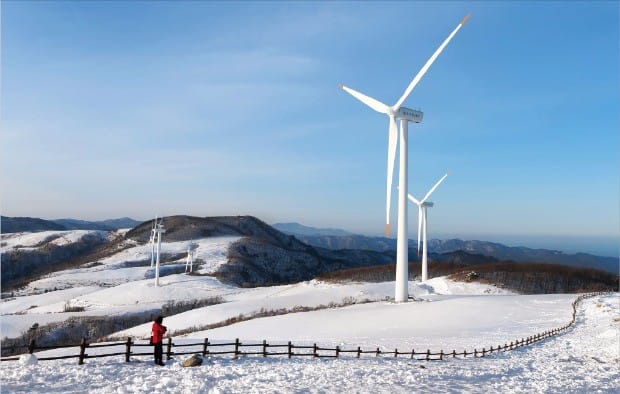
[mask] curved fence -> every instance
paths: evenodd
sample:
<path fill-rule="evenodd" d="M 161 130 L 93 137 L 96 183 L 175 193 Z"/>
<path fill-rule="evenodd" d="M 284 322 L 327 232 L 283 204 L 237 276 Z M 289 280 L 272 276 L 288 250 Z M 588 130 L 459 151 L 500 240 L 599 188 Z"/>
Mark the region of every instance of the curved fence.
<path fill-rule="evenodd" d="M 205 357 L 217 355 L 230 355 L 234 358 L 249 356 L 260 356 L 264 357 L 273 356 L 327 358 L 337 358 L 345 356 L 359 358 L 363 355 L 368 355 L 376 357 L 397 357 L 401 356 L 419 360 L 444 360 L 448 358 L 484 357 L 489 354 L 514 350 L 524 346 L 528 346 L 566 331 L 575 323 L 577 312 L 577 307 L 581 301 L 587 298 L 611 293 L 605 292 L 581 294 L 572 303 L 572 318 L 566 325 L 503 344 L 493 345 L 469 352 L 465 350 L 461 352 L 440 350 L 439 352 L 409 350 L 383 350 L 379 348 L 363 350 L 360 346 L 355 349 L 346 349 L 338 347 L 323 347 L 316 345 L 295 345 L 290 341 L 285 344 L 270 344 L 265 340 L 260 343 L 242 343 L 237 338 L 234 342 L 220 343 L 211 343 L 207 337 L 202 342 L 175 344 L 170 336 L 167 339 L 164 352 L 168 361 L 174 356 L 194 354 L 200 354 Z M 81 366 L 86 359 L 103 357 L 124 356 L 126 362 L 130 362 L 131 357 L 142 356 L 153 356 L 153 352 L 140 350 L 145 347 L 151 348 L 153 346 L 146 342 L 134 342 L 130 336 L 126 341 L 120 342 L 100 344 L 89 344 L 84 338 L 79 345 L 53 346 L 37 346 L 33 340 L 28 346 L 21 346 L 31 354 L 39 350 L 45 350 L 74 347 L 79 347 L 79 354 L 50 357 L 38 357 L 39 361 L 76 358 Z M 0 361 L 19 361 L 19 357 L 0 358 Z M 101 353 L 107 348 L 111 348 L 111 353 Z"/>

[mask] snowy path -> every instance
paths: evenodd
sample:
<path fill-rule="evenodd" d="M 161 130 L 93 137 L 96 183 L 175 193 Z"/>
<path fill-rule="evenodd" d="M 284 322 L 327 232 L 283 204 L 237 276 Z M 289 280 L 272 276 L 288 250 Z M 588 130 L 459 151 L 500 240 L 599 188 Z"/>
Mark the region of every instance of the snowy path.
<path fill-rule="evenodd" d="M 590 392 L 618 393 L 620 377 L 620 332 L 618 328 L 620 317 L 620 294 L 589 298 L 579 306 L 576 324 L 564 334 L 512 352 L 497 354 L 483 358 L 437 362 L 423 362 L 406 359 L 380 358 L 315 359 L 247 358 L 235 361 L 227 358 L 212 358 L 200 367 L 183 369 L 175 359 L 162 369 L 147 361 L 134 361 L 128 364 L 117 358 L 91 360 L 79 368 L 74 361 L 42 361 L 35 365 L 23 366 L 16 362 L 2 362 L 0 373 L 3 392 L 48 392 L 131 393 L 161 392 L 180 393 L 208 392 L 217 393 L 278 392 L 317 392 L 401 393 L 420 392 L 480 393 L 492 392 L 519 393 L 545 392 L 580 393 Z"/>

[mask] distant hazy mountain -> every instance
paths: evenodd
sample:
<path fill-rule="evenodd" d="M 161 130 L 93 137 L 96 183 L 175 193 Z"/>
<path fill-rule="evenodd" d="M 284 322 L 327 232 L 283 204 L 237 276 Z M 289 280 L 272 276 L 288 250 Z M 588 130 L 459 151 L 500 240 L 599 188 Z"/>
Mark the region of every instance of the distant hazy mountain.
<path fill-rule="evenodd" d="M 511 247 L 498 243 L 483 241 L 465 241 L 458 239 L 441 240 L 433 239 L 429 241 L 429 253 L 443 254 L 461 250 L 471 254 L 477 254 L 491 257 L 504 261 L 550 263 L 601 269 L 613 273 L 617 273 L 619 269 L 619 258 L 597 256 L 585 253 L 567 254 L 557 250 L 535 249 L 524 247 Z M 384 252 L 396 250 L 396 239 L 381 237 L 370 237 L 359 235 L 349 235 L 343 236 L 327 235 L 323 236 L 295 234 L 298 239 L 312 246 L 336 250 L 341 249 L 357 249 Z M 416 248 L 416 240 L 409 240 L 409 248 Z"/>
<path fill-rule="evenodd" d="M 316 228 L 303 225 L 295 222 L 289 223 L 276 223 L 271 226 L 282 232 L 291 235 L 323 236 L 341 236 L 352 235 L 352 233 L 346 231 L 341 229 L 323 228 Z"/>
<path fill-rule="evenodd" d="M 72 230 L 103 230 L 108 231 L 123 228 L 132 228 L 142 223 L 127 217 L 116 219 L 111 219 L 100 221 L 88 221 L 73 219 L 68 219 L 46 220 L 37 218 L 23 217 L 11 217 L 1 216 L 0 231 L 3 233 L 28 232 L 53 231 Z"/>
<path fill-rule="evenodd" d="M 109 219 L 101 221 L 95 223 L 100 223 L 114 229 L 133 228 L 137 226 L 143 222 L 137 221 L 128 217 L 122 217 L 124 218 L 113 219 Z"/>
<path fill-rule="evenodd" d="M 473 240 L 465 241 L 458 239 L 440 240 L 434 239 L 429 241 L 429 250 L 438 253 L 445 253 L 458 250 L 462 250 L 470 253 L 491 256 L 503 261 L 526 262 L 552 263 L 601 269 L 613 273 L 618 273 L 619 267 L 619 258 L 597 256 L 585 253 L 567 254 L 557 250 L 539 249 L 535 249 L 524 247 L 510 247 L 502 244 L 484 241 Z"/>
<path fill-rule="evenodd" d="M 53 221 L 63 226 L 68 230 L 114 230 L 122 228 L 133 228 L 142 223 L 127 217 L 123 217 L 125 218 L 102 220 L 104 221 L 88 221 L 73 219 L 59 219 Z"/>
<path fill-rule="evenodd" d="M 58 230 L 63 230 L 67 229 L 63 225 L 47 220 L 37 218 L 23 217 L 12 217 L 0 216 L 0 231 L 3 233 L 28 232 L 34 232 Z"/>

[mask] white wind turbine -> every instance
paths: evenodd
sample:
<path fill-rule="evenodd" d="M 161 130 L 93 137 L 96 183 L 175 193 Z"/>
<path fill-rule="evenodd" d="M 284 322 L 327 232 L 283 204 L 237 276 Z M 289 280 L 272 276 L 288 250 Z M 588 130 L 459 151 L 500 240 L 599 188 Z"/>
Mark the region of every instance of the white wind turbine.
<path fill-rule="evenodd" d="M 195 253 L 195 251 L 198 247 L 198 244 L 194 243 L 195 242 L 191 242 L 188 246 L 188 253 L 186 261 L 185 272 L 190 273 L 193 271 L 193 261 Z"/>
<path fill-rule="evenodd" d="M 427 199 L 449 174 L 451 172 L 448 172 L 428 191 L 422 200 L 416 200 L 411 194 L 407 194 L 409 199 L 418 206 L 418 254 L 420 247 L 420 233 L 422 233 L 422 249 L 423 247 L 422 256 L 422 281 L 428 281 L 427 268 L 427 208 L 431 208 L 434 204 Z"/>
<path fill-rule="evenodd" d="M 149 242 L 151 249 L 151 260 L 150 267 L 153 268 L 155 256 L 155 242 L 156 234 L 155 230 L 157 222 L 157 215 L 153 223 L 153 227 L 151 229 L 151 233 L 150 237 Z"/>
<path fill-rule="evenodd" d="M 395 302 L 404 302 L 408 301 L 408 241 L 407 234 L 408 230 L 407 217 L 407 186 L 408 146 L 407 142 L 408 132 L 408 122 L 421 123 L 423 112 L 401 106 L 415 87 L 445 47 L 470 17 L 468 13 L 427 61 L 408 86 L 403 94 L 393 106 L 389 106 L 375 99 L 340 84 L 339 87 L 347 92 L 377 112 L 388 115 L 389 121 L 386 197 L 386 235 L 390 234 L 390 211 L 391 193 L 394 163 L 399 136 L 396 120 L 400 120 L 399 178 L 398 219 L 396 276 Z"/>
<path fill-rule="evenodd" d="M 160 266 L 161 244 L 161 235 L 166 232 L 163 225 L 163 217 L 160 222 L 155 224 L 154 232 L 157 238 L 156 256 L 155 275 L 155 285 L 159 287 L 159 270 Z"/>

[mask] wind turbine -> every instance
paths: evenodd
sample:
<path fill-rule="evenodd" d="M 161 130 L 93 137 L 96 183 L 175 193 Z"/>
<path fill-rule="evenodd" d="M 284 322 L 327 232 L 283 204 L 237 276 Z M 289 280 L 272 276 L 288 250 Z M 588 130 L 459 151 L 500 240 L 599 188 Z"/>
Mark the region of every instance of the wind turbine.
<path fill-rule="evenodd" d="M 409 199 L 418 206 L 418 254 L 420 247 L 420 233 L 422 232 L 423 243 L 422 260 L 422 280 L 423 282 L 428 280 L 427 271 L 427 208 L 431 208 L 434 204 L 427 200 L 434 191 L 444 180 L 448 176 L 450 172 L 448 172 L 428 191 L 422 200 L 416 200 L 411 194 L 407 194 Z"/>
<path fill-rule="evenodd" d="M 470 17 L 470 13 L 461 20 L 457 26 L 427 61 L 410 83 L 402 95 L 392 107 L 372 98 L 339 83 L 339 87 L 377 112 L 388 115 L 389 121 L 386 193 L 386 235 L 390 235 L 390 211 L 391 193 L 394 163 L 398 139 L 400 139 L 399 160 L 399 182 L 398 217 L 396 279 L 395 302 L 406 302 L 408 298 L 408 242 L 407 233 L 408 229 L 407 216 L 407 187 L 408 147 L 407 141 L 408 133 L 408 122 L 421 123 L 423 116 L 422 112 L 401 106 L 445 47 Z M 400 120 L 400 134 L 398 130 L 396 119 Z"/>
<path fill-rule="evenodd" d="M 196 248 L 197 250 L 198 244 L 194 243 L 195 242 L 191 242 L 188 246 L 188 253 L 186 261 L 185 272 L 187 272 L 191 273 L 193 270 L 193 261 Z"/>
<path fill-rule="evenodd" d="M 155 255 L 155 239 L 156 235 L 155 231 L 157 220 L 157 215 L 153 223 L 153 227 L 151 229 L 151 233 L 149 241 L 149 243 L 151 247 L 151 262 L 150 267 L 153 268 Z"/>
<path fill-rule="evenodd" d="M 155 275 L 155 285 L 159 287 L 159 271 L 160 265 L 161 243 L 161 235 L 166 232 L 163 225 L 163 217 L 160 222 L 155 224 L 154 232 L 157 238 L 156 258 Z"/>

